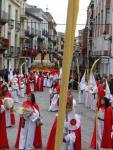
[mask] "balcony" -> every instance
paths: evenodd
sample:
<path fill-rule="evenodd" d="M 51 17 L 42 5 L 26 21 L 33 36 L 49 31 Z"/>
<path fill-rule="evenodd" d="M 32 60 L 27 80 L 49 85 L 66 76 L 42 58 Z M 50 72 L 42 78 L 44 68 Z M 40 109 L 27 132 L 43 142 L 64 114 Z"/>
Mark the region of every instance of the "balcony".
<path fill-rule="evenodd" d="M 8 22 L 9 29 L 11 29 L 11 31 L 14 27 L 14 20 L 12 19 L 11 18 Z"/>
<path fill-rule="evenodd" d="M 20 17 L 22 21 L 27 20 L 28 20 L 28 17 L 26 16 L 24 8 L 22 6 L 21 11 Z"/>
<path fill-rule="evenodd" d="M 26 35 L 24 30 L 22 30 L 20 34 L 20 38 L 21 40 L 28 39 L 29 39 Z"/>
<path fill-rule="evenodd" d="M 15 26 L 16 32 L 19 32 L 20 30 L 20 26 L 21 28 L 20 22 L 16 21 Z"/>
<path fill-rule="evenodd" d="M 35 38 L 33 37 L 37 36 L 38 32 L 37 34 L 36 32 L 33 28 L 30 32 L 30 28 L 28 27 L 29 28 L 25 31 L 25 35 L 31 38 Z"/>
<path fill-rule="evenodd" d="M 28 57 L 36 57 L 38 53 L 38 50 L 34 49 L 29 49 L 25 51 L 23 51 L 23 56 Z"/>
<path fill-rule="evenodd" d="M 6 49 L 7 51 L 8 48 L 10 43 L 9 39 L 5 39 L 4 38 L 0 39 L 0 53 L 4 53 Z"/>
<path fill-rule="evenodd" d="M 16 47 L 16 51 L 18 57 L 19 56 L 22 54 L 20 48 L 21 47 Z"/>
<path fill-rule="evenodd" d="M 0 23 L 1 25 L 5 25 L 8 21 L 8 13 L 4 11 L 1 11 L 0 14 Z"/>

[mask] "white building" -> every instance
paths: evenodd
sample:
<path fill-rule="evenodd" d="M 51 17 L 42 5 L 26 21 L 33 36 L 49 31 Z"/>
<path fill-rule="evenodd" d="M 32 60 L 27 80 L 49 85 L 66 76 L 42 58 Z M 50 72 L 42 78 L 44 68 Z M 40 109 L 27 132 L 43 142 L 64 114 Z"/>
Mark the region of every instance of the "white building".
<path fill-rule="evenodd" d="M 111 38 L 112 34 L 111 27 L 111 9 L 111 1 L 107 0 L 95 0 L 94 3 L 93 21 L 94 22 L 93 27 L 93 35 L 92 52 L 92 56 L 96 58 L 100 58 L 100 61 L 97 67 L 97 71 L 101 74 L 108 74 L 113 73 L 113 70 L 111 66 L 112 64 L 112 56 L 113 58 L 112 52 L 113 54 L 111 47 L 111 42 L 112 42 Z"/>
<path fill-rule="evenodd" d="M 22 61 L 26 61 L 22 58 L 20 56 L 21 52 L 24 42 L 25 37 L 24 34 L 24 23 L 25 19 L 27 19 L 25 15 L 25 1 L 27 0 L 0 0 L 1 6 L 1 12 L 4 13 L 2 12 L 8 13 L 8 21 L 5 25 L 1 27 L 1 36 L 6 37 L 4 38 L 9 39 L 9 48 L 8 46 L 4 54 L 4 58 L 2 62 L 1 63 L 1 67 L 5 66 L 4 67 L 9 70 L 11 69 L 13 70 L 18 68 L 19 69 L 21 62 L 22 64 L 21 59 L 22 59 Z"/>
<path fill-rule="evenodd" d="M 39 8 L 35 7 L 37 6 L 27 5 L 27 9 L 30 13 L 36 17 L 41 19 L 41 22 L 39 28 L 39 32 L 38 34 L 39 44 L 42 40 L 43 47 L 42 45 L 41 49 L 48 49 L 48 18 L 46 14 L 41 8 Z"/>

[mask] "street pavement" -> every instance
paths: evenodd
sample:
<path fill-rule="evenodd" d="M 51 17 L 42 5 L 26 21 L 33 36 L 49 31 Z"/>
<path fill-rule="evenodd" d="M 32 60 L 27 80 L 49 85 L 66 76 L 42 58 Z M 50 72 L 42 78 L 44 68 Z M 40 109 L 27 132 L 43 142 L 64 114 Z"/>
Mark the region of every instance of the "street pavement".
<path fill-rule="evenodd" d="M 44 150 L 45 150 L 48 138 L 53 122 L 54 119 L 56 114 L 55 112 L 48 112 L 49 104 L 49 89 L 45 87 L 44 92 L 35 92 L 36 100 L 40 108 L 41 115 L 43 122 L 42 131 L 43 149 Z M 91 110 L 85 108 L 83 104 L 78 104 L 78 102 L 77 101 L 77 105 L 75 109 L 76 109 L 76 113 L 80 115 L 81 119 L 82 133 L 82 150 L 90 150 L 89 146 L 90 144 L 91 139 L 94 125 L 94 119 L 95 113 L 93 111 L 89 111 Z M 12 128 L 7 128 L 9 144 L 10 144 L 10 149 L 13 150 L 17 150 L 14 147 L 14 146 L 16 139 L 18 127 L 19 117 L 20 116 L 16 113 L 15 112 L 16 118 L 16 125 Z M 78 98 L 77 93 L 77 91 L 73 91 L 74 98 L 78 101 L 77 98 Z M 19 107 L 23 101 L 23 99 L 20 99 L 20 103 L 15 104 L 15 107 Z"/>

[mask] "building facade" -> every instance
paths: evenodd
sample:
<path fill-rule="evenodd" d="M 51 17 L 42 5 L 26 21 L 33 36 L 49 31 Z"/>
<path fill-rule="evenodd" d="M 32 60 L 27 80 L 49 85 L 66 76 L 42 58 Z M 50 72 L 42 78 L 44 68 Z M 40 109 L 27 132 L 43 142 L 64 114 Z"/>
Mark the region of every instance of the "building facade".
<path fill-rule="evenodd" d="M 92 55 L 95 59 L 100 58 L 100 60 L 97 67 L 97 72 L 99 72 L 101 74 L 108 74 L 113 73 L 113 70 L 111 69 L 112 59 L 112 50 L 111 46 L 112 42 L 111 38 L 112 36 L 111 17 L 111 0 L 95 0 L 90 2 L 94 3 L 93 16 L 93 33 L 92 50 Z"/>
<path fill-rule="evenodd" d="M 3 52 L 2 55 L 2 61 L 0 61 L 0 68 L 3 69 L 7 69 L 9 72 L 11 68 L 12 70 L 16 69 L 20 69 L 19 68 L 21 61 L 21 54 L 24 42 L 25 37 L 24 34 L 24 20 L 27 19 L 25 15 L 25 1 L 27 0 L 0 0 L 1 6 L 0 4 L 1 10 L 0 8 L 1 15 L 1 19 L 5 18 L 5 23 L 2 23 L 0 30 L 1 34 L 0 37 L 3 38 L 7 39 L 6 42 L 7 46 Z M 0 25 L 1 24 L 3 21 L 0 21 Z M 6 21 L 7 19 L 7 23 Z M 2 47 L 3 49 L 3 46 Z"/>

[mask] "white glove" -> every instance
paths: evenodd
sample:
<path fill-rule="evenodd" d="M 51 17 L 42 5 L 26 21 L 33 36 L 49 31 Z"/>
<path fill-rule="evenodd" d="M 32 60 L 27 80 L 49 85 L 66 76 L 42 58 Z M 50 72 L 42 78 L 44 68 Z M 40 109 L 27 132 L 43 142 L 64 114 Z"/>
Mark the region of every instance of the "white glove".
<path fill-rule="evenodd" d="M 0 108 L 1 113 L 5 111 L 5 108 L 2 104 Z"/>
<path fill-rule="evenodd" d="M 69 142 L 71 144 L 75 143 L 76 137 L 74 132 L 72 133 L 71 133 L 65 136 L 66 143 L 67 142 Z"/>
<path fill-rule="evenodd" d="M 113 138 L 113 130 L 111 133 L 111 138 Z"/>

